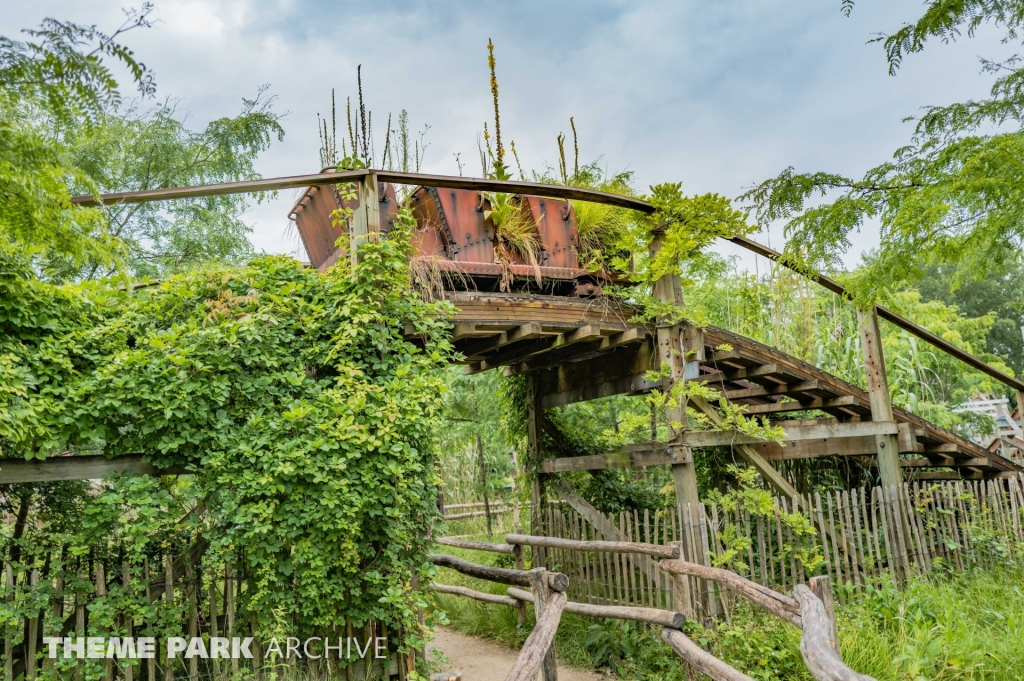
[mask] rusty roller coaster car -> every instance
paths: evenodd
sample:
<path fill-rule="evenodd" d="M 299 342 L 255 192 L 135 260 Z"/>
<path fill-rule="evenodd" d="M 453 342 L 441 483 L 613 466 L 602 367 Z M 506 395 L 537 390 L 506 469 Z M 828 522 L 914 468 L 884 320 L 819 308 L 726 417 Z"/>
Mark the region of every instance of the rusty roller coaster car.
<path fill-rule="evenodd" d="M 607 272 L 591 272 L 578 266 L 579 236 L 574 208 L 569 200 L 515 194 L 512 200 L 524 206 L 536 232 L 540 248 L 536 264 L 518 255 L 506 255 L 503 260 L 496 252 L 496 231 L 489 214 L 491 206 L 485 194 L 477 190 L 420 186 L 408 198 L 418 228 L 413 237 L 414 257 L 424 269 L 432 270 L 444 278 L 446 288 L 486 291 L 506 290 L 524 292 L 530 291 L 556 295 L 589 297 L 600 294 L 602 285 L 615 278 Z M 313 267 L 322 272 L 345 256 L 348 225 L 335 219 L 334 212 L 342 207 L 358 209 L 358 199 L 344 200 L 335 185 L 309 188 L 288 215 L 295 223 Z M 379 182 L 378 191 L 381 230 L 387 232 L 392 228 L 398 207 L 395 189 L 391 183 Z"/>

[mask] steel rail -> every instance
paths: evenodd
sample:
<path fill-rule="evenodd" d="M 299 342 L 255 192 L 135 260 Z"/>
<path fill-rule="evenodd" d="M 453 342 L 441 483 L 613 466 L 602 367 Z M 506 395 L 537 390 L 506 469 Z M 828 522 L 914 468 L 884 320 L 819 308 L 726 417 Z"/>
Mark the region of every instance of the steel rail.
<path fill-rule="evenodd" d="M 300 187 L 321 186 L 376 174 L 377 180 L 396 183 L 510 193 L 524 193 L 548 198 L 571 199 L 606 204 L 650 214 L 656 211 L 651 204 L 638 198 L 581 188 L 539 183 L 361 169 L 341 172 L 323 172 L 315 174 L 207 185 L 104 194 L 97 197 L 89 195 L 72 197 L 71 204 L 86 207 L 258 192 Z M 987 375 L 1019 391 L 1024 391 L 1024 381 L 1011 377 L 945 340 L 921 326 L 881 305 L 876 305 L 880 317 Z M 825 288 L 852 301 L 854 297 L 838 282 L 820 273 L 806 271 L 789 262 L 783 254 L 752 240 L 737 236 L 727 240 L 745 249 L 774 261 L 814 281 Z"/>

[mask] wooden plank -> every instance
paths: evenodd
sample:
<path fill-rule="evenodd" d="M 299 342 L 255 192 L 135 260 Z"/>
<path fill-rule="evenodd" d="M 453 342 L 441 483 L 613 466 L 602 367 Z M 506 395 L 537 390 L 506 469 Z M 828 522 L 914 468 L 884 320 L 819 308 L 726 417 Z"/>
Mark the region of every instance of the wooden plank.
<path fill-rule="evenodd" d="M 703 373 L 696 381 L 707 384 L 735 382 L 740 380 L 767 379 L 773 379 L 774 384 L 785 384 L 789 382 L 783 378 L 792 376 L 781 364 L 773 363 L 744 369 L 715 373 Z"/>
<path fill-rule="evenodd" d="M 552 367 L 538 371 L 534 376 L 534 382 L 541 394 L 554 396 L 559 393 L 591 389 L 603 384 L 627 378 L 639 376 L 659 366 L 653 343 L 649 341 L 621 346 L 613 349 L 600 357 Z"/>
<path fill-rule="evenodd" d="M 824 383 L 819 380 L 810 380 L 796 383 L 767 387 L 762 386 L 724 391 L 721 395 L 726 399 L 732 401 L 742 399 L 773 396 L 790 396 L 808 392 L 824 390 Z"/>
<path fill-rule="evenodd" d="M 846 407 L 859 407 L 863 403 L 855 396 L 847 395 L 834 398 L 818 399 L 803 401 L 776 402 L 767 404 L 748 405 L 746 411 L 747 415 L 764 415 L 768 414 L 810 410 L 817 410 Z"/>
<path fill-rule="evenodd" d="M 0 484 L 99 479 L 111 473 L 129 472 L 152 475 L 176 475 L 188 473 L 187 469 L 182 466 L 160 469 L 142 459 L 147 455 L 139 454 L 132 454 L 110 458 L 100 455 L 53 457 L 42 460 L 0 460 Z"/>
<path fill-rule="evenodd" d="M 542 400 L 542 405 L 546 409 L 562 406 L 578 402 L 602 398 L 620 394 L 631 395 L 646 393 L 655 388 L 661 388 L 660 381 L 649 381 L 643 373 L 611 380 L 594 385 L 588 385 L 556 393 L 545 394 Z"/>

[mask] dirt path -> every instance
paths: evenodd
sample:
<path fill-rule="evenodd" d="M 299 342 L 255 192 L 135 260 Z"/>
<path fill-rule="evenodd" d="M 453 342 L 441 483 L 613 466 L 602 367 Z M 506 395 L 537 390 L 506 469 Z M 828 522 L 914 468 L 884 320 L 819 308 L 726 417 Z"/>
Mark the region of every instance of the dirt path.
<path fill-rule="evenodd" d="M 449 629 L 438 627 L 435 631 L 435 639 L 428 647 L 435 648 L 446 656 L 449 661 L 443 671 L 461 671 L 463 681 L 504 681 L 514 664 L 519 651 L 508 648 L 489 640 L 461 634 Z M 596 673 L 583 671 L 558 664 L 558 681 L 606 681 L 610 678 Z"/>

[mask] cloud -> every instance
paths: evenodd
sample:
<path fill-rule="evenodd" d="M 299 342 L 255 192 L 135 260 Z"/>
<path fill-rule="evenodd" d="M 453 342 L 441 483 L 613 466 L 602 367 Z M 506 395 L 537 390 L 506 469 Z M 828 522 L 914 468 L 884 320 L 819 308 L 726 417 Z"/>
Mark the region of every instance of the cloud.
<path fill-rule="evenodd" d="M 761 2 L 473 2 L 442 0 L 431 2 L 328 3 L 309 0 L 158 1 L 156 28 L 127 35 L 126 41 L 157 74 L 158 96 L 177 96 L 195 124 L 234 113 L 263 83 L 270 83 L 280 109 L 288 111 L 285 142 L 275 145 L 257 164 L 264 177 L 317 171 L 316 114 L 329 114 L 331 87 L 337 88 L 340 104 L 355 91 L 355 69 L 362 63 L 365 95 L 379 132 L 388 115 L 407 108 L 415 126 L 428 125 L 425 171 L 454 174 L 459 153 L 468 174 L 479 174 L 475 135 L 492 116 L 485 56 L 488 37 L 496 41 L 504 139 L 514 139 L 525 167 L 541 169 L 557 159 L 556 136 L 575 115 L 584 161 L 600 156 L 610 169 L 633 169 L 640 185 L 681 180 L 690 192 L 716 191 L 731 196 L 790 165 L 855 174 L 884 160 L 908 137 L 908 126 L 899 121 L 922 106 L 984 95 L 988 83 L 978 76 L 976 54 L 999 55 L 1008 51 L 989 30 L 950 46 L 935 44 L 907 61 L 897 78 L 888 77 L 881 46 L 864 44 L 877 31 L 892 30 L 921 13 L 918 0 L 859 2 L 849 20 L 839 13 L 839 2 L 797 3 L 768 0 Z M 9 7 L 0 19 L 0 33 L 9 36 L 50 16 L 110 27 L 119 24 L 119 1 L 42 0 Z M 251 209 L 255 245 L 270 252 L 296 252 L 297 242 L 286 230 L 292 191 Z M 849 263 L 878 237 L 867 230 L 856 241 Z M 780 246 L 781 234 L 764 236 Z"/>

